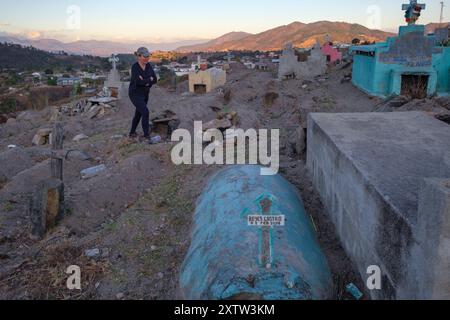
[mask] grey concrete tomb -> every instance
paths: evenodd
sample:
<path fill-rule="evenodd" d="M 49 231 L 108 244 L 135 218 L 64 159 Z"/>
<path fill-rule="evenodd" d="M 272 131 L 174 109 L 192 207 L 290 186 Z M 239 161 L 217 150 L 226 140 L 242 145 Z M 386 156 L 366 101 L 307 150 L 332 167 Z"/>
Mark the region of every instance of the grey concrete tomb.
<path fill-rule="evenodd" d="M 382 289 L 370 291 L 373 299 L 450 299 L 450 126 L 424 113 L 418 112 L 395 113 L 310 114 L 308 121 L 308 136 L 307 165 L 317 189 L 336 228 L 344 248 L 356 264 L 364 280 L 368 279 L 367 268 L 373 265 L 380 266 L 382 273 Z"/>

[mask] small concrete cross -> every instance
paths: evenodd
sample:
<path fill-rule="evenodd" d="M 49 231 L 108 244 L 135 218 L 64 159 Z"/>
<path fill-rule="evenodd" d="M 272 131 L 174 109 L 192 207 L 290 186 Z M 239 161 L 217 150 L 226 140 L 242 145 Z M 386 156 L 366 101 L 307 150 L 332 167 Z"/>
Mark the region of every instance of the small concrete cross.
<path fill-rule="evenodd" d="M 247 218 L 249 226 L 255 226 L 259 228 L 261 232 L 259 250 L 259 261 L 261 265 L 268 270 L 271 269 L 274 259 L 274 243 L 275 239 L 272 234 L 274 227 L 284 227 L 286 219 L 284 215 L 272 215 L 273 211 L 274 201 L 270 195 L 262 194 L 256 201 L 259 213 L 248 215 Z M 245 212 L 249 212 L 251 211 L 245 208 Z"/>
<path fill-rule="evenodd" d="M 111 62 L 113 66 L 113 70 L 116 70 L 116 65 L 118 61 L 119 63 L 119 58 L 115 55 L 114 54 L 109 58 L 109 62 Z"/>
<path fill-rule="evenodd" d="M 410 0 L 410 4 L 403 4 L 402 9 L 402 10 L 406 11 L 405 15 L 406 21 L 408 25 L 412 25 L 416 24 L 416 23 L 419 18 L 421 14 L 421 11 L 426 9 L 426 4 L 421 4 L 417 3 L 417 0 Z"/>

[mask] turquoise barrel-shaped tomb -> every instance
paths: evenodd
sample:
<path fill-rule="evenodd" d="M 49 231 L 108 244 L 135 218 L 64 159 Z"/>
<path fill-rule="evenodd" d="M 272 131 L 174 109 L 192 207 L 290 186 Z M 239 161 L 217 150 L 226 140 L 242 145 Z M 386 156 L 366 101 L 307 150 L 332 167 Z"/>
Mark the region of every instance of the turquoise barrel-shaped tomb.
<path fill-rule="evenodd" d="M 257 299 L 262 300 L 316 300 L 332 298 L 332 277 L 325 257 L 320 248 L 309 216 L 306 212 L 295 187 L 279 175 L 271 176 L 261 176 L 261 166 L 229 166 L 212 177 L 198 201 L 194 218 L 191 244 L 181 270 L 180 285 L 184 298 L 191 300 Z"/>

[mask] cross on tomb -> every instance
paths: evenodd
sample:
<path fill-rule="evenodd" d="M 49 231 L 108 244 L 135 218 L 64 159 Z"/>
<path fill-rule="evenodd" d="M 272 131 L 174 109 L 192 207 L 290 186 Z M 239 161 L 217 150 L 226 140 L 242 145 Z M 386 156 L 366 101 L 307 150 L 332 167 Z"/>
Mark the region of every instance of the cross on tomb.
<path fill-rule="evenodd" d="M 113 67 L 114 72 L 116 69 L 116 65 L 119 61 L 119 58 L 115 55 L 114 54 L 109 58 L 109 62 L 112 63 Z"/>
<path fill-rule="evenodd" d="M 262 194 L 255 202 L 258 208 L 258 213 L 248 215 L 247 218 L 248 225 L 254 227 L 258 227 L 261 232 L 259 248 L 259 261 L 262 266 L 268 270 L 272 268 L 274 260 L 274 243 L 275 239 L 272 234 L 274 227 L 285 227 L 285 215 L 272 215 L 275 210 L 273 207 L 276 206 L 275 199 L 271 198 L 273 196 Z M 244 213 L 250 213 L 250 209 L 245 209 Z"/>
<path fill-rule="evenodd" d="M 417 0 L 410 0 L 410 4 L 403 4 L 402 9 L 402 10 L 406 11 L 405 16 L 406 21 L 408 25 L 412 25 L 416 24 L 416 23 L 419 18 L 421 14 L 421 11 L 426 9 L 426 4 L 421 4 L 417 3 Z"/>

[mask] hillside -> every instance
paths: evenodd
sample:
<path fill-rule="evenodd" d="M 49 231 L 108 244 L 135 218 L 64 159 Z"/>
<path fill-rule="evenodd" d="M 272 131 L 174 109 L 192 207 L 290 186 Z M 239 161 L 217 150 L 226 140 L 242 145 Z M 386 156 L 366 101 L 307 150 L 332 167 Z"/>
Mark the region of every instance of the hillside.
<path fill-rule="evenodd" d="M 205 43 L 191 46 L 186 46 L 178 48 L 177 51 L 184 52 L 192 52 L 207 51 L 209 47 L 210 48 L 213 47 L 220 46 L 231 41 L 238 41 L 252 35 L 252 34 L 244 32 L 232 32 L 224 35 L 218 38 Z"/>
<path fill-rule="evenodd" d="M 431 23 L 427 25 L 426 26 L 426 32 L 429 33 L 434 33 L 435 30 L 439 28 L 446 28 L 444 27 L 450 28 L 450 22 L 445 22 L 447 23 L 441 23 L 443 24 L 437 23 Z"/>
<path fill-rule="evenodd" d="M 161 43 L 125 43 L 110 41 L 101 41 L 97 40 L 79 41 L 65 43 L 54 39 L 41 39 L 35 40 L 23 39 L 15 37 L 5 36 L 0 36 L 0 43 L 12 43 L 24 46 L 31 46 L 46 51 L 55 52 L 64 51 L 70 54 L 87 55 L 106 57 L 112 54 L 127 53 L 131 53 L 141 46 L 147 46 L 151 51 L 160 50 L 170 51 L 182 46 L 199 44 L 205 41 L 203 40 L 188 40 L 175 42 Z"/>
<path fill-rule="evenodd" d="M 109 66 L 109 62 L 104 58 L 89 56 L 76 56 L 65 54 L 55 54 L 51 53 L 31 47 L 24 47 L 20 45 L 8 44 L 4 44 L 0 43 L 0 69 L 4 68 L 22 70 L 20 71 L 29 70 L 34 71 L 47 69 L 47 68 L 64 70 L 69 67 L 81 69 L 85 67 L 92 67 L 102 69 Z"/>
<path fill-rule="evenodd" d="M 215 44 L 211 40 L 212 45 L 205 44 L 203 51 L 251 50 L 262 50 L 266 51 L 271 50 L 279 50 L 283 48 L 285 44 L 291 42 L 298 47 L 311 47 L 317 40 L 324 42 L 328 34 L 334 42 L 350 43 L 354 38 L 358 38 L 363 41 L 384 41 L 388 36 L 392 36 L 393 34 L 378 30 L 371 30 L 361 25 L 342 22 L 319 21 L 314 23 L 306 24 L 299 22 L 295 22 L 285 26 L 281 26 L 255 35 L 250 35 L 244 38 Z M 189 47 L 179 48 L 180 51 L 196 51 L 199 46 L 194 47 Z"/>

